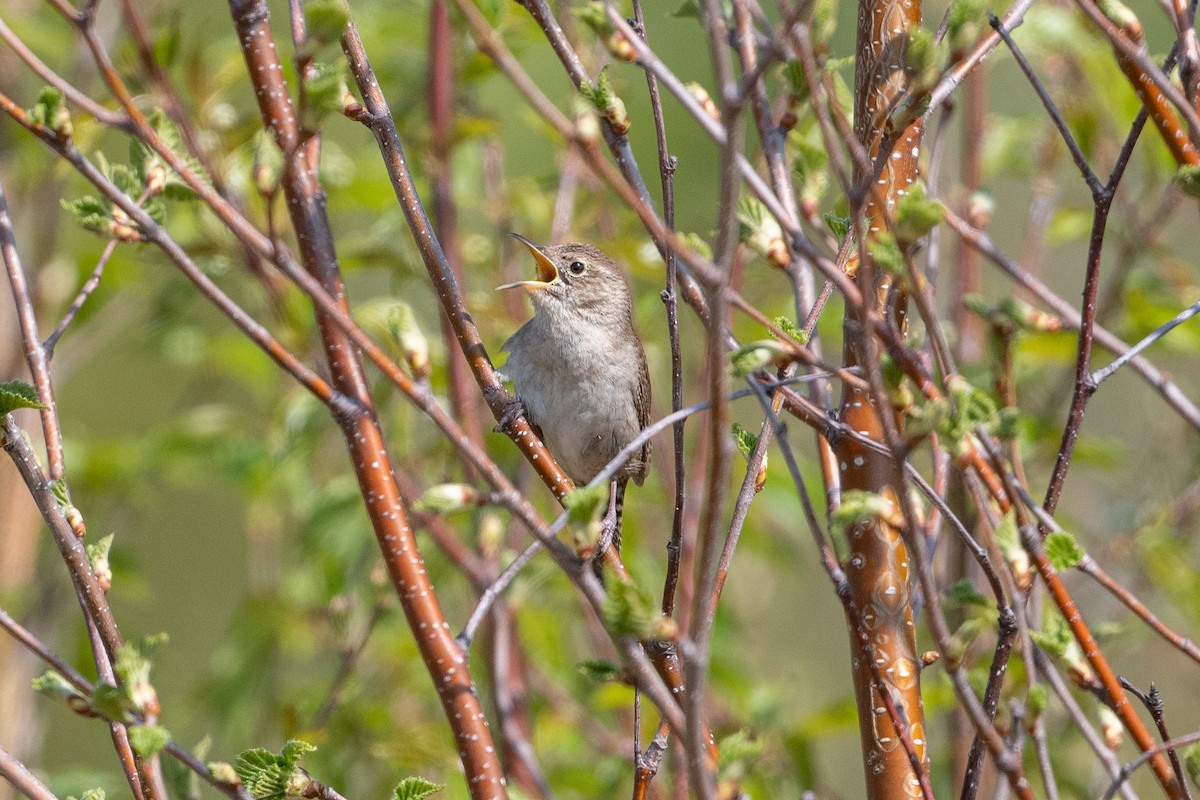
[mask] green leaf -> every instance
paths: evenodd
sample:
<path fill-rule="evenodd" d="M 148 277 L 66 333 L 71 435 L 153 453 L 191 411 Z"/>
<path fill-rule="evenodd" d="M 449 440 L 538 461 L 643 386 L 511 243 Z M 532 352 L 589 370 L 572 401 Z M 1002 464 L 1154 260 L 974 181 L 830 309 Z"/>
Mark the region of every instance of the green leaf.
<path fill-rule="evenodd" d="M 1043 713 L 1048 704 L 1048 688 L 1043 684 L 1039 683 L 1030 687 L 1026 703 L 1026 709 L 1031 718 L 1035 719 Z"/>
<path fill-rule="evenodd" d="M 699 21 L 701 18 L 700 8 L 698 0 L 685 0 L 672 12 L 672 16 L 679 18 L 692 18 Z"/>
<path fill-rule="evenodd" d="M 747 731 L 740 730 L 723 738 L 718 745 L 719 761 L 718 773 L 721 780 L 740 782 L 746 777 L 752 764 L 760 757 L 764 749 L 763 741 L 751 737 Z"/>
<path fill-rule="evenodd" d="M 348 25 L 350 18 L 349 12 L 343 0 L 307 0 L 304 5 L 304 16 L 309 40 L 312 45 L 321 46 L 338 41 Z"/>
<path fill-rule="evenodd" d="M 568 522 L 575 524 L 586 524 L 599 518 L 603 512 L 608 500 L 608 487 L 607 482 L 596 486 L 576 488 L 563 497 L 562 503 L 568 512 Z"/>
<path fill-rule="evenodd" d="M 105 800 L 106 796 L 105 790 L 102 788 L 93 788 L 84 792 L 78 799 L 72 796 L 68 796 L 67 800 Z"/>
<path fill-rule="evenodd" d="M 130 743 L 136 753 L 144 758 L 150 758 L 157 754 L 169 744 L 171 737 L 166 729 L 158 725 L 143 725 L 129 726 L 128 733 Z"/>
<path fill-rule="evenodd" d="M 831 520 L 835 526 L 845 529 L 850 526 L 875 519 L 890 513 L 891 508 L 889 502 L 881 494 L 860 490 L 848 490 L 843 492 L 841 505 L 831 514 Z"/>
<path fill-rule="evenodd" d="M 1049 654 L 1055 657 L 1063 657 L 1074 642 L 1070 630 L 1061 616 L 1047 608 L 1043 630 L 1030 629 L 1030 635 L 1034 642 Z"/>
<path fill-rule="evenodd" d="M 661 614 L 654 604 L 650 596 L 630 580 L 616 580 L 611 582 L 603 609 L 604 622 L 609 629 L 618 636 L 632 636 L 642 640 L 653 638 L 659 628 Z"/>
<path fill-rule="evenodd" d="M 612 35 L 614 29 L 610 22 L 603 3 L 594 0 L 571 10 L 575 17 L 602 38 Z"/>
<path fill-rule="evenodd" d="M 759 369 L 776 362 L 790 352 L 781 343 L 775 340 L 758 340 L 744 345 L 730 356 L 733 377 L 744 377 Z"/>
<path fill-rule="evenodd" d="M 603 659 L 589 659 L 579 663 L 578 670 L 588 678 L 598 683 L 618 682 L 622 680 L 624 672 L 620 665 Z"/>
<path fill-rule="evenodd" d="M 125 688 L 107 683 L 98 683 L 93 690 L 90 704 L 97 714 L 107 719 L 124 722 L 132 719 L 133 707 Z"/>
<path fill-rule="evenodd" d="M 781 315 L 775 317 L 773 321 L 777 327 L 793 339 L 802 344 L 807 344 L 809 340 L 808 334 L 796 325 L 791 319 L 786 316 Z"/>
<path fill-rule="evenodd" d="M 317 747 L 303 740 L 295 739 L 291 739 L 285 743 L 279 758 L 279 763 L 283 766 L 291 768 L 295 768 L 305 754 L 315 751 Z"/>
<path fill-rule="evenodd" d="M 112 228 L 114 221 L 109 211 L 109 206 L 97 197 L 91 196 L 86 196 L 73 200 L 61 200 L 62 207 L 74 216 L 76 220 L 84 229 L 107 238 L 112 238 Z"/>
<path fill-rule="evenodd" d="M 962 579 L 949 586 L 945 592 L 948 602 L 962 606 L 975 606 L 989 608 L 993 605 L 978 589 L 970 579 Z"/>
<path fill-rule="evenodd" d="M 85 544 L 85 549 L 92 571 L 96 576 L 102 587 L 106 591 L 111 587 L 112 577 L 112 571 L 109 557 L 111 548 L 114 538 L 114 534 L 110 534 L 95 542 Z"/>
<path fill-rule="evenodd" d="M 333 113 L 341 113 L 347 89 L 345 78 L 345 69 L 342 63 L 313 62 L 312 73 L 301 80 L 301 124 L 306 131 L 316 131 L 325 117 Z"/>
<path fill-rule="evenodd" d="M 59 135 L 69 137 L 72 133 L 72 127 L 69 109 L 67 108 L 63 94 L 56 88 L 46 86 L 40 90 L 37 102 L 28 112 L 31 121 L 44 126 Z"/>
<path fill-rule="evenodd" d="M 984 20 L 988 4 L 986 0 L 955 0 L 951 5 L 948 11 L 946 40 L 952 50 L 963 50 L 970 46 L 978 36 Z"/>
<path fill-rule="evenodd" d="M 1079 565 L 1086 552 L 1081 548 L 1073 535 L 1065 531 L 1054 531 L 1047 535 L 1044 544 L 1047 557 L 1055 570 L 1061 572 Z"/>
<path fill-rule="evenodd" d="M 282 797 L 286 792 L 290 770 L 285 770 L 279 765 L 277 757 L 267 750 L 260 748 L 253 748 L 238 755 L 234 763 L 234 769 L 242 784 L 251 795 L 259 800 Z"/>
<path fill-rule="evenodd" d="M 845 238 L 850 229 L 851 219 L 847 216 L 842 216 L 832 212 L 826 212 L 823 216 L 824 221 L 834 235 L 839 241 Z"/>
<path fill-rule="evenodd" d="M 31 681 L 31 687 L 35 692 L 51 698 L 69 700 L 83 697 L 74 686 L 67 681 L 62 675 L 55 671 L 49 670 Z"/>
<path fill-rule="evenodd" d="M 315 750 L 315 746 L 301 740 L 294 739 L 287 742 L 278 756 L 262 748 L 255 748 L 242 752 L 235 760 L 233 768 L 247 790 L 258 800 L 283 797 L 289 793 L 289 788 L 304 777 L 297 773 L 297 766 L 304 755 Z"/>
<path fill-rule="evenodd" d="M 40 401 L 34 387 L 29 384 L 19 380 L 8 381 L 0 384 L 0 417 L 17 409 L 24 408 L 43 409 L 47 408 Z"/>
<path fill-rule="evenodd" d="M 1187 164 L 1179 167 L 1176 174 L 1176 180 L 1181 190 L 1186 194 L 1193 197 L 1200 197 L 1200 165 L 1195 165 Z"/>
<path fill-rule="evenodd" d="M 892 234 L 885 232 L 880 234 L 878 238 L 870 242 L 868 249 L 871 257 L 879 267 L 893 273 L 901 274 L 907 271 L 903 253 L 895 238 Z"/>
<path fill-rule="evenodd" d="M 444 785 L 436 784 L 419 777 L 407 777 L 396 786 L 394 792 L 394 800 L 421 800 L 443 789 Z"/>
<path fill-rule="evenodd" d="M 1183 765 L 1186 773 L 1193 784 L 1200 789 L 1200 743 L 1194 743 L 1186 748 L 1183 752 Z"/>
<path fill-rule="evenodd" d="M 926 235 L 945 218 L 945 209 L 939 201 L 927 198 L 922 184 L 916 183 L 910 187 L 897 204 L 897 214 L 894 232 L 897 241 L 903 245 L 914 243 Z"/>
<path fill-rule="evenodd" d="M 734 422 L 732 425 L 732 433 L 739 450 L 743 456 L 748 460 L 757 445 L 759 436 L 743 427 L 740 423 Z"/>
<path fill-rule="evenodd" d="M 160 645 L 167 641 L 167 634 L 162 633 L 146 637 L 139 641 L 127 641 L 119 648 L 114 664 L 114 669 L 122 681 L 130 702 L 140 711 L 157 706 L 157 694 L 150 680 L 152 665 L 151 657 Z"/>

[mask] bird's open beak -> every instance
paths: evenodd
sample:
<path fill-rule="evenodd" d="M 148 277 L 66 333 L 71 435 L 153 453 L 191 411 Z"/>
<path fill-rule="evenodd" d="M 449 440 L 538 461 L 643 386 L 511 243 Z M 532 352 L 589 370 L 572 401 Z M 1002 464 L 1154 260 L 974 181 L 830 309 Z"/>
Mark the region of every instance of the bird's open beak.
<path fill-rule="evenodd" d="M 512 236 L 524 244 L 530 251 L 534 258 L 537 270 L 537 280 L 519 281 L 503 285 L 497 287 L 496 291 L 518 287 L 524 287 L 528 289 L 540 289 L 558 281 L 559 277 L 558 269 L 550 258 L 536 244 L 519 234 L 511 232 Z"/>

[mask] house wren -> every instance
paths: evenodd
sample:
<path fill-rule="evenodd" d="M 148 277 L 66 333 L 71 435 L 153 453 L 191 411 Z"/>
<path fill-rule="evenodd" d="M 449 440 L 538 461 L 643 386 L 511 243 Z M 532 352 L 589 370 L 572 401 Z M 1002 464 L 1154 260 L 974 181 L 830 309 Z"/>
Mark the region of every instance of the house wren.
<path fill-rule="evenodd" d="M 633 324 L 631 293 L 617 265 L 593 245 L 575 243 L 541 247 L 519 235 L 512 235 L 528 247 L 536 263 L 537 279 L 506 284 L 497 289 L 521 287 L 529 294 L 536 314 L 501 346 L 510 356 L 501 370 L 512 383 L 526 414 L 563 470 L 577 485 L 591 481 L 648 424 L 651 389 L 644 351 Z M 648 441 L 614 476 L 600 554 L 609 536 L 619 550 L 619 521 L 625 486 L 630 477 L 640 485 L 646 474 L 651 449 Z"/>

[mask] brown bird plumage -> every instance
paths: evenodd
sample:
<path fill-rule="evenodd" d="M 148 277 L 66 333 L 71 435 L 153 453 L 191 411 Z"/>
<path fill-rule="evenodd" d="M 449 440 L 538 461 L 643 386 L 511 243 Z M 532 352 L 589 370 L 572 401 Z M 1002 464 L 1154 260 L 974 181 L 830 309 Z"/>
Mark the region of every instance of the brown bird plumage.
<path fill-rule="evenodd" d="M 517 235 L 530 250 L 537 265 L 538 279 L 510 284 L 500 288 L 522 287 L 529 293 L 536 314 L 501 346 L 510 355 L 502 372 L 511 381 L 531 423 L 537 426 L 545 443 L 565 472 L 579 485 L 591 481 L 648 423 L 651 390 L 645 355 L 633 323 L 631 293 L 618 266 L 594 246 L 577 243 L 540 247 Z M 642 484 L 650 456 L 649 442 L 615 474 L 622 490 L 626 478 Z"/>

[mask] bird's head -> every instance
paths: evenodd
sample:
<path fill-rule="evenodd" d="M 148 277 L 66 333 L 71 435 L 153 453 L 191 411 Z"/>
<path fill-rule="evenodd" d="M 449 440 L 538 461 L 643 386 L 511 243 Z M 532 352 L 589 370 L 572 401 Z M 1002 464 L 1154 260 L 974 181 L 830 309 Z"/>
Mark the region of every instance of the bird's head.
<path fill-rule="evenodd" d="M 559 311 L 574 310 L 586 316 L 597 318 L 628 316 L 631 302 L 629 290 L 618 266 L 607 256 L 592 245 L 581 243 L 540 246 L 516 233 L 511 234 L 524 244 L 533 256 L 537 273 L 536 279 L 520 281 L 497 287 L 498 290 L 520 287 L 527 291 L 536 309 Z"/>

